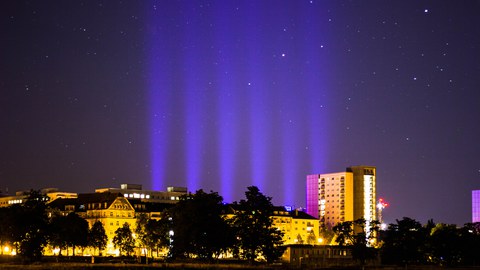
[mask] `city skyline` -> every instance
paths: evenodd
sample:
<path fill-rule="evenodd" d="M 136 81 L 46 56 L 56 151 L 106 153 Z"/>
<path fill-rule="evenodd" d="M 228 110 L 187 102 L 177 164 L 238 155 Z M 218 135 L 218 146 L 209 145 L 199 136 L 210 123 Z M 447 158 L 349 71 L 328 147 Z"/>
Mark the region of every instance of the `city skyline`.
<path fill-rule="evenodd" d="M 199 188 L 216 191 L 229 202 L 241 199 L 247 186 L 256 185 L 278 205 L 305 206 L 305 175 L 344 171 L 350 165 L 375 165 L 377 195 L 391 204 L 382 214 L 386 223 L 408 216 L 424 222 L 431 218 L 439 222 L 462 224 L 471 221 L 471 191 L 480 188 L 480 127 L 477 123 L 480 115 L 480 33 L 479 2 L 413 1 L 392 2 L 378 1 L 306 1 L 143 1 L 40 2 L 8 1 L 0 3 L 2 41 L 0 47 L 0 189 L 11 191 L 55 187 L 67 191 L 87 192 L 93 187 L 109 187 L 124 183 L 138 183 L 149 189 L 165 190 L 167 186 L 187 186 L 192 193 Z"/>

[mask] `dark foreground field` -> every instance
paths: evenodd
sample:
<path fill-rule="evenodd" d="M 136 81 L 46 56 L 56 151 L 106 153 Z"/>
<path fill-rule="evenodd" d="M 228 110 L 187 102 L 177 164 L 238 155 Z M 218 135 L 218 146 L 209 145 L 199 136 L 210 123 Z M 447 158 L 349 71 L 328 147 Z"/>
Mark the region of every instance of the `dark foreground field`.
<path fill-rule="evenodd" d="M 130 269 L 135 270 L 146 269 L 150 270 L 157 269 L 188 269 L 195 270 L 193 269 L 206 270 L 206 269 L 217 270 L 224 269 L 229 270 L 252 269 L 278 269 L 318 269 L 320 268 L 315 268 L 281 265 L 272 266 L 262 265 L 256 265 L 252 266 L 248 265 L 224 264 L 206 264 L 184 263 L 155 263 L 146 265 L 144 264 L 133 264 L 111 263 L 87 264 L 89 263 L 57 263 L 39 262 L 41 263 L 25 264 L 20 264 L 0 263 L 0 269 L 27 269 L 44 270 L 51 269 L 55 270 L 74 269 L 90 269 L 101 270 L 120 269 L 125 270 Z M 475 270 L 480 269 L 480 267 L 460 268 L 450 268 L 434 266 L 408 266 L 407 268 L 403 267 L 389 266 L 366 266 L 364 270 L 432 270 L 436 269 L 455 270 Z M 344 268 L 325 268 L 323 269 L 336 270 L 347 270 L 362 269 L 359 267 L 346 267 Z"/>
<path fill-rule="evenodd" d="M 75 269 L 88 269 L 101 270 L 120 269 L 125 270 L 129 269 L 136 270 L 145 269 L 149 270 L 158 269 L 172 269 L 177 270 L 181 269 L 202 270 L 224 270 L 259 269 L 272 270 L 295 269 L 316 269 L 345 270 L 362 269 L 361 267 L 340 267 L 318 268 L 296 265 L 279 264 L 269 265 L 265 264 L 249 265 L 242 261 L 220 261 L 216 263 L 199 263 L 195 261 L 170 262 L 168 263 L 160 261 L 149 261 L 149 264 L 139 263 L 138 258 L 100 257 L 95 257 L 93 261 L 91 257 L 55 257 L 49 256 L 43 257 L 41 262 L 36 262 L 30 263 L 22 261 L 19 257 L 0 255 L 0 269 L 26 269 L 45 270 L 50 269 L 54 270 Z M 453 270 L 480 270 L 480 266 L 476 267 L 458 267 L 454 268 L 434 266 L 410 266 L 406 267 L 378 265 L 376 266 L 365 266 L 363 269 L 368 270 L 432 270 L 436 269 Z"/>

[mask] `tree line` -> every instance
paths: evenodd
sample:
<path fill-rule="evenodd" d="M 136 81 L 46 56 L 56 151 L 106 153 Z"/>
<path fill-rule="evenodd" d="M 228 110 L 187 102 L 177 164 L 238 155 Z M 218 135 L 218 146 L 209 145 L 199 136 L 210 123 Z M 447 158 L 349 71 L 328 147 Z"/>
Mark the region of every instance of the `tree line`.
<path fill-rule="evenodd" d="M 407 266 L 408 265 L 433 265 L 454 267 L 459 266 L 480 266 L 480 223 L 467 223 L 462 228 L 452 224 L 436 223 L 430 220 L 424 225 L 414 219 L 405 217 L 389 225 L 386 230 L 379 230 L 379 222 L 367 222 L 363 219 L 339 223 L 332 228 L 338 244 L 350 247 L 352 251 L 352 255 L 360 264 L 364 264 L 369 260 L 380 258 L 382 264 Z"/>
<path fill-rule="evenodd" d="M 63 249 L 67 251 L 69 247 L 73 249 L 73 256 L 75 253 L 75 248 L 81 248 L 82 250 L 89 247 L 99 250 L 105 248 L 107 241 L 107 237 L 103 225 L 100 221 L 95 222 L 90 229 L 87 220 L 72 212 L 66 216 L 64 216 L 54 211 L 49 218 L 46 202 L 49 199 L 38 191 L 31 191 L 26 201 L 23 205 L 15 204 L 8 207 L 0 208 L 0 246 L 4 252 L 3 246 L 8 245 L 12 246 L 19 255 L 28 260 L 38 260 L 42 257 L 45 247 L 49 246 L 58 250 L 59 255 Z"/>
<path fill-rule="evenodd" d="M 140 249 L 146 251 L 146 256 L 153 257 L 163 250 L 168 250 L 167 259 L 178 259 L 215 260 L 226 256 L 252 262 L 260 258 L 272 263 L 284 253 L 283 233 L 274 227 L 271 217 L 274 209 L 270 198 L 261 193 L 257 187 L 247 187 L 245 199 L 227 206 L 223 202 L 223 198 L 216 192 L 207 193 L 202 190 L 182 196 L 179 202 L 162 212 L 160 219 L 153 219 L 145 214 L 137 214 L 135 228 L 126 223 L 115 231 L 112 241 L 122 256 L 130 256 Z M 378 222 L 361 219 L 339 223 L 330 230 L 322 229 L 320 233 L 324 236 L 333 236 L 336 243 L 351 248 L 353 258 L 364 264 L 369 260 L 380 259 L 382 264 L 413 265 L 472 266 L 480 265 L 480 223 L 468 223 L 461 227 L 451 224 L 435 223 L 431 220 L 424 225 L 413 219 L 405 217 L 389 225 L 386 230 L 380 230 Z M 59 253 L 72 251 L 73 256 L 76 249 L 92 248 L 96 255 L 101 255 L 107 244 L 107 236 L 102 223 L 98 220 L 90 227 L 85 219 L 73 212 L 65 216 L 54 210 L 48 209 L 47 198 L 37 191 L 32 191 L 24 204 L 0 208 L 0 248 L 7 244 L 14 247 L 18 255 L 28 260 L 40 260 L 47 245 Z"/>
<path fill-rule="evenodd" d="M 273 227 L 272 215 L 274 209 L 270 198 L 261 193 L 256 186 L 247 187 L 245 199 L 230 205 L 235 209 L 235 213 L 229 213 L 228 208 L 223 202 L 223 198 L 216 192 L 207 193 L 202 190 L 182 196 L 177 204 L 162 212 L 160 219 L 152 219 L 146 214 L 138 214 L 134 230 L 127 222 L 116 230 L 112 242 L 122 255 L 131 256 L 137 248 L 147 251 L 147 256 L 153 257 L 154 253 L 158 254 L 161 249 L 168 249 L 168 259 L 185 259 L 214 260 L 226 255 L 251 262 L 258 258 L 271 262 L 279 258 L 283 253 L 282 232 Z M 73 212 L 65 216 L 52 209 L 47 209 L 46 196 L 37 191 L 32 191 L 23 205 L 14 205 L 0 209 L 0 246 L 7 244 L 12 245 L 20 256 L 28 260 L 40 260 L 46 246 L 56 249 L 58 253 L 72 249 L 75 256 L 75 249 L 93 248 L 99 256 L 107 244 L 107 236 L 102 223 L 98 220 L 90 227 L 85 219 Z"/>

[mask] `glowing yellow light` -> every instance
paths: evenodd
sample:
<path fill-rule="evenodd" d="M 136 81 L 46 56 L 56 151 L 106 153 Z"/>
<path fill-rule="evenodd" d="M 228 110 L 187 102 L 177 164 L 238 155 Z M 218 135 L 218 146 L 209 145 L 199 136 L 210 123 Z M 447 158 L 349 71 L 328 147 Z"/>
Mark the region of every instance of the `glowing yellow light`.
<path fill-rule="evenodd" d="M 7 246 L 4 247 L 4 252 L 7 253 L 10 251 L 10 248 Z"/>
<path fill-rule="evenodd" d="M 319 238 L 317 239 L 318 243 L 323 243 L 323 238 Z"/>

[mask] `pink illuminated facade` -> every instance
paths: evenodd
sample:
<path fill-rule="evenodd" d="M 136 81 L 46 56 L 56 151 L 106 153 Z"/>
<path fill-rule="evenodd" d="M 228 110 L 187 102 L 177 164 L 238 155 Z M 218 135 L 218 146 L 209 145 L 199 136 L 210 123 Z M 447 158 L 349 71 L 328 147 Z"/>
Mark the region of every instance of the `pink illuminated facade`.
<path fill-rule="evenodd" d="M 318 174 L 315 174 L 311 175 L 307 175 L 306 190 L 306 197 L 307 201 L 306 202 L 307 210 L 306 212 L 310 215 L 316 218 L 319 218 L 319 185 L 320 175 Z"/>
<path fill-rule="evenodd" d="M 472 193 L 472 221 L 473 223 L 478 222 L 480 222 L 480 190 L 473 190 Z"/>

